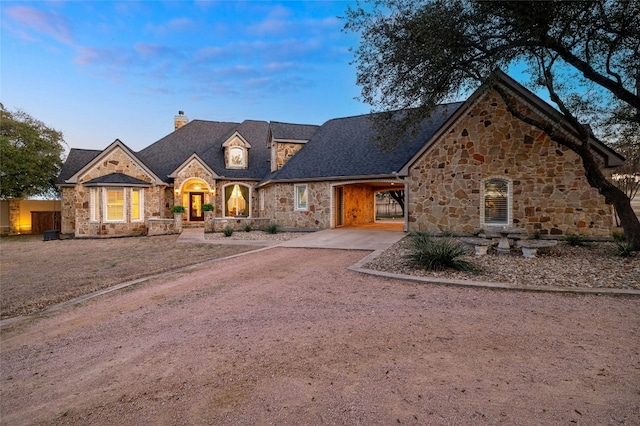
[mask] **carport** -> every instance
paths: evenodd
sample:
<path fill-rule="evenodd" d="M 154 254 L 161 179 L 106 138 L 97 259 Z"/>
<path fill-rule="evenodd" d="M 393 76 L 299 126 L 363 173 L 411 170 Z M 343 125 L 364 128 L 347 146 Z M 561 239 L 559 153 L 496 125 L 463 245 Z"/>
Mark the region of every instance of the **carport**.
<path fill-rule="evenodd" d="M 405 186 L 404 182 L 393 179 L 382 179 L 380 180 L 354 181 L 332 185 L 332 215 L 331 228 L 350 227 L 364 227 L 374 225 L 381 227 L 387 226 L 391 229 L 402 229 L 406 230 L 406 210 L 402 221 L 376 221 L 376 199 L 375 194 L 379 192 L 405 190 Z M 400 222 L 402 226 L 398 225 Z"/>

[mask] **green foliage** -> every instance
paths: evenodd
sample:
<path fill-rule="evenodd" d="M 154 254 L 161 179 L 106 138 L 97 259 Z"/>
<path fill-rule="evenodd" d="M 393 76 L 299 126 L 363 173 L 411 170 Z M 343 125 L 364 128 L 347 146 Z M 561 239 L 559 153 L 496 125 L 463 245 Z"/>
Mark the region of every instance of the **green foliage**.
<path fill-rule="evenodd" d="M 533 233 L 533 239 L 540 239 L 541 237 L 541 230 L 539 229 L 535 229 Z"/>
<path fill-rule="evenodd" d="M 223 230 L 225 237 L 229 237 L 233 235 L 234 229 L 230 226 L 226 226 Z"/>
<path fill-rule="evenodd" d="M 565 239 L 570 246 L 575 246 L 588 247 L 591 245 L 589 241 L 587 241 L 584 237 L 577 234 L 567 234 L 565 238 Z"/>
<path fill-rule="evenodd" d="M 634 252 L 631 247 L 627 242 L 623 242 L 617 241 L 615 244 L 613 252 L 614 255 L 620 257 L 624 257 L 626 258 L 634 256 Z"/>
<path fill-rule="evenodd" d="M 626 241 L 626 236 L 625 238 L 624 232 L 613 232 L 613 238 L 615 242 L 622 242 Z"/>
<path fill-rule="evenodd" d="M 407 257 L 414 265 L 427 270 L 437 271 L 449 268 L 476 274 L 480 272 L 479 268 L 471 262 L 460 258 L 465 254 L 464 246 L 457 240 L 450 238 L 435 238 L 427 233 L 418 232 L 411 236 L 411 249 Z"/>
<path fill-rule="evenodd" d="M 214 206 L 212 205 L 214 204 L 206 203 L 202 205 L 202 210 L 206 212 L 207 211 L 214 211 Z"/>
<path fill-rule="evenodd" d="M 381 149 L 392 150 L 411 133 L 416 137 L 422 129 L 425 119 L 438 113 L 437 105 L 444 101 L 454 100 L 485 83 L 493 88 L 514 117 L 545 132 L 555 142 L 572 150 L 580 156 L 590 185 L 598 190 L 615 207 L 630 244 L 640 250 L 640 222 L 633 211 L 624 192 L 611 184 L 603 173 L 591 150 L 582 149 L 592 143 L 592 129 L 596 135 L 636 133 L 638 126 L 628 126 L 624 123 L 640 123 L 640 94 L 636 92 L 638 71 L 640 36 L 640 2 L 619 0 L 586 2 L 437 0 L 378 0 L 347 7 L 345 30 L 359 34 L 360 45 L 354 50 L 358 84 L 361 88 L 361 99 L 382 113 L 374 115 L 375 141 Z M 504 85 L 493 84 L 500 75 L 495 70 L 505 70 L 518 65 L 531 77 L 525 84 L 534 92 L 543 91 L 542 97 L 548 97 L 576 138 L 560 134 L 555 124 L 518 107 L 517 102 Z"/>
<path fill-rule="evenodd" d="M 0 102 L 0 198 L 25 198 L 30 196 L 57 193 L 55 183 L 62 166 L 62 156 L 64 152 L 64 141 L 62 133 L 49 127 L 21 110 L 10 112 Z"/>
<path fill-rule="evenodd" d="M 278 231 L 278 225 L 275 223 L 269 223 L 265 228 L 265 232 L 269 234 L 276 234 Z"/>
<path fill-rule="evenodd" d="M 186 210 L 184 206 L 178 205 L 174 205 L 172 208 L 172 212 L 174 213 L 178 213 L 180 214 L 185 213 Z"/>
<path fill-rule="evenodd" d="M 250 224 L 246 223 L 248 224 L 245 224 L 244 229 L 245 232 L 251 232 L 252 228 Z"/>

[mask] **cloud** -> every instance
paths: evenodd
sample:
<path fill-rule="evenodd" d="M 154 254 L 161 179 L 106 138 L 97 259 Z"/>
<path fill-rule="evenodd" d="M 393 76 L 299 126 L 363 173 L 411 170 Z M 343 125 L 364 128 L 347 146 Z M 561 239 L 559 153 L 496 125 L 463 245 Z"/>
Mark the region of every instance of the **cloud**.
<path fill-rule="evenodd" d="M 192 31 L 196 29 L 196 23 L 192 20 L 188 18 L 184 17 L 175 18 L 163 24 L 156 25 L 152 24 L 147 24 L 147 29 L 153 32 L 160 34 L 169 34 L 188 31 Z"/>
<path fill-rule="evenodd" d="M 16 23 L 30 30 L 48 35 L 63 43 L 69 44 L 73 44 L 74 40 L 74 36 L 72 30 L 72 24 L 67 18 L 59 14 L 45 11 L 26 6 L 17 6 L 7 8 L 5 13 Z"/>

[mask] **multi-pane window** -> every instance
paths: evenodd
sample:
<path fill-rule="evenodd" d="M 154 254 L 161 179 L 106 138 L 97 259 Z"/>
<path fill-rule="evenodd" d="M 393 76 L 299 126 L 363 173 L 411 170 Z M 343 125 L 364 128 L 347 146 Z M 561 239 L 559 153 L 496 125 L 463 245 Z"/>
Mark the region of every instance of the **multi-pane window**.
<path fill-rule="evenodd" d="M 225 216 L 229 217 L 232 216 L 249 217 L 249 188 L 243 185 L 236 184 L 227 186 L 224 188 L 225 206 Z"/>
<path fill-rule="evenodd" d="M 131 210 L 131 221 L 139 221 L 143 219 L 142 212 L 142 207 L 143 191 L 140 189 L 131 189 L 131 198 L 130 202 Z"/>
<path fill-rule="evenodd" d="M 302 185 L 295 185 L 295 210 L 308 210 L 308 185 L 304 184 Z"/>
<path fill-rule="evenodd" d="M 231 147 L 229 150 L 229 168 L 245 168 L 245 149 L 238 147 Z"/>
<path fill-rule="evenodd" d="M 507 180 L 494 178 L 484 182 L 484 223 L 490 225 L 509 225 L 509 183 Z"/>
<path fill-rule="evenodd" d="M 123 188 L 106 188 L 106 221 L 124 221 L 125 193 Z"/>

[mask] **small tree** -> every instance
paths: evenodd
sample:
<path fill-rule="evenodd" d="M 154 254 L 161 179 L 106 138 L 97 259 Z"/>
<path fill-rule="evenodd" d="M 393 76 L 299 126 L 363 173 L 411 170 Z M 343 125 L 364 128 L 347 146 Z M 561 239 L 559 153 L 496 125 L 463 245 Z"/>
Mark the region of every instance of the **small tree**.
<path fill-rule="evenodd" d="M 65 147 L 62 133 L 47 126 L 42 122 L 19 110 L 12 112 L 7 110 L 0 102 L 0 198 L 25 198 L 30 196 L 57 193 L 55 183 L 63 162 L 62 157 Z"/>

